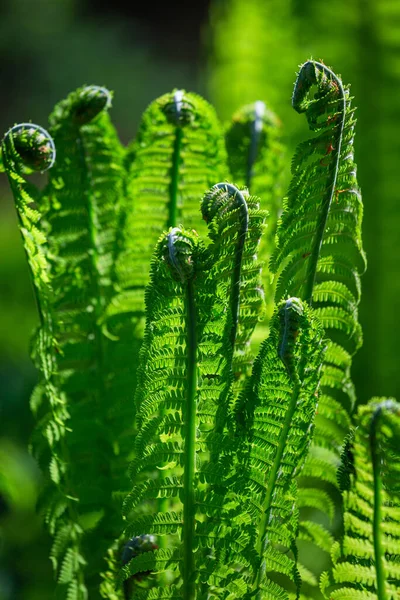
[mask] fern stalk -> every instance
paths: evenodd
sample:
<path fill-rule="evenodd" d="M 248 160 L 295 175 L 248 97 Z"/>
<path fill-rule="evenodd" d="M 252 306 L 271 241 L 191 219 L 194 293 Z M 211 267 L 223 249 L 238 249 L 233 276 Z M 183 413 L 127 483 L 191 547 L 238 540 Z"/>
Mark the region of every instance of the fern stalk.
<path fill-rule="evenodd" d="M 382 410 L 382 406 L 380 404 L 376 409 L 371 419 L 370 436 L 370 449 L 373 472 L 373 530 L 374 558 L 376 574 L 378 598 L 381 600 L 388 600 L 385 586 L 385 582 L 387 578 L 383 562 L 384 552 L 382 541 L 382 533 L 381 529 L 382 517 L 382 492 L 381 459 L 378 446 L 377 431 Z"/>
<path fill-rule="evenodd" d="M 196 314 L 193 281 L 189 278 L 187 282 L 187 318 L 188 322 L 187 329 L 187 417 L 185 441 L 185 456 L 184 495 L 185 499 L 183 515 L 183 553 L 184 557 L 183 580 L 184 597 L 188 600 L 194 600 L 196 596 L 196 587 L 194 578 L 195 564 L 195 557 L 193 545 L 195 526 L 194 520 L 195 514 L 195 491 L 194 482 L 196 467 L 196 415 L 197 403 L 196 399 L 197 383 L 197 355 Z"/>

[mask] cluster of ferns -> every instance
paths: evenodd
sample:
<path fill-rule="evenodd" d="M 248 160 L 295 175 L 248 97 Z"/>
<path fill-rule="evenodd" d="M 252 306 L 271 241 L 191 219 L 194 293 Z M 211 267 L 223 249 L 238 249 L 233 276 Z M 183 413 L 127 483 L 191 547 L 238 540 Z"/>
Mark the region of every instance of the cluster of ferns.
<path fill-rule="evenodd" d="M 195 94 L 176 89 L 153 102 L 144 112 L 136 139 L 126 148 L 121 145 L 110 119 L 111 93 L 97 85 L 80 88 L 54 107 L 47 130 L 28 122 L 13 126 L 4 136 L 1 148 L 2 165 L 11 186 L 38 307 L 39 323 L 32 346 L 39 377 L 30 402 L 37 422 L 30 446 L 45 476 L 39 507 L 53 540 L 51 557 L 56 577 L 55 598 L 66 600 L 237 600 L 320 600 L 400 600 L 400 406 L 394 399 L 376 398 L 358 408 L 350 373 L 352 357 L 363 341 L 357 313 L 366 261 L 361 242 L 362 204 L 352 149 L 356 122 L 349 89 L 326 65 L 310 60 L 301 65 L 292 96 L 293 109 L 305 114 L 312 136 L 299 146 L 292 161 L 292 181 L 282 204 L 281 173 L 284 162 L 279 121 L 262 100 L 241 108 L 224 129 L 210 104 Z M 47 171 L 48 182 L 40 192 L 28 178 L 33 171 Z"/>

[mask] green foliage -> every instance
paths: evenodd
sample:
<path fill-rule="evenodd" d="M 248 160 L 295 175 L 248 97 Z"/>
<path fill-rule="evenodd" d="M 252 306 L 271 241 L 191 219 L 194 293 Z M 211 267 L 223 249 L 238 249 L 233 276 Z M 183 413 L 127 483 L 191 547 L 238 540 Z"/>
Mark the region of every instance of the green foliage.
<path fill-rule="evenodd" d="M 334 600 L 343 600 L 349 598 L 364 600 L 386 600 L 399 598 L 400 580 L 399 555 L 400 537 L 400 475 L 399 471 L 400 405 L 391 399 L 373 398 L 368 405 L 360 406 L 355 421 L 355 427 L 348 439 L 343 454 L 339 481 L 343 492 L 344 506 L 344 529 L 343 538 L 332 546 L 332 557 L 334 565 L 330 576 L 325 573 L 321 581 L 321 586 L 327 598 Z"/>
<path fill-rule="evenodd" d="M 281 161 L 278 122 L 260 101 L 237 112 L 224 137 L 213 109 L 198 96 L 178 90 L 159 98 L 145 112 L 136 141 L 123 149 L 109 118 L 111 92 L 98 86 L 81 87 L 56 106 L 50 118 L 50 132 L 29 123 L 18 124 L 5 134 L 1 156 L 12 189 L 40 316 L 33 354 L 40 376 L 31 400 L 37 424 L 31 447 L 46 477 L 40 503 L 53 540 L 51 556 L 57 579 L 57 597 L 67 600 L 180 598 L 186 600 L 279 600 L 318 598 L 318 567 L 298 561 L 298 544 L 311 544 L 323 554 L 332 551 L 333 569 L 321 578 L 321 589 L 333 598 L 398 598 L 398 465 L 399 408 L 394 401 L 383 401 L 360 408 L 356 429 L 343 448 L 350 427 L 355 396 L 350 377 L 351 358 L 362 342 L 357 313 L 365 258 L 361 243 L 362 206 L 353 157 L 354 114 L 348 89 L 325 64 L 309 60 L 300 68 L 292 99 L 293 108 L 305 114 L 314 137 L 298 146 L 292 164 L 292 181 L 278 222 Z M 339 517 L 337 475 L 339 471 L 344 503 L 343 539 L 335 541 L 325 522 Z M 275 286 L 275 306 L 268 333 L 254 361 L 250 346 L 265 328 L 256 329 L 271 304 Z M 49 168 L 48 184 L 41 193 L 27 181 L 28 174 Z M 261 273 L 267 259 L 276 279 L 263 290 Z M 233 176 L 238 186 L 225 181 Z"/>

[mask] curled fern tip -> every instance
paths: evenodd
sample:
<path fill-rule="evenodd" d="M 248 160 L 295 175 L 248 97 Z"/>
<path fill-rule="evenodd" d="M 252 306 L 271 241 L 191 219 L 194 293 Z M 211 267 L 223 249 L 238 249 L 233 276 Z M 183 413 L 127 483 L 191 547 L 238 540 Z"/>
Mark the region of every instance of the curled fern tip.
<path fill-rule="evenodd" d="M 11 155 L 19 166 L 23 166 L 34 171 L 45 171 L 49 169 L 53 166 L 56 155 L 55 145 L 51 136 L 45 129 L 37 125 L 29 123 L 22 123 L 14 126 L 4 135 L 4 143 L 11 146 Z"/>
<path fill-rule="evenodd" d="M 165 239 L 164 254 L 167 263 L 170 267 L 174 277 L 184 283 L 193 276 L 194 267 L 192 258 L 194 238 L 189 233 L 178 227 L 175 227 L 170 230 Z"/>
<path fill-rule="evenodd" d="M 111 92 L 104 87 L 91 85 L 84 88 L 80 91 L 78 98 L 73 108 L 73 119 L 76 124 L 81 125 L 85 125 L 91 121 L 103 111 L 107 110 L 111 107 L 112 97 Z"/>

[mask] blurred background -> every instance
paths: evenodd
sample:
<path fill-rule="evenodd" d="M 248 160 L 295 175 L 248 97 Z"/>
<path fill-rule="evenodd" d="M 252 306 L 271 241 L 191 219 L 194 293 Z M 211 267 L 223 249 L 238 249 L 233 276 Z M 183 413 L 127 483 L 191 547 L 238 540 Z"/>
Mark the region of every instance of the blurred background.
<path fill-rule="evenodd" d="M 94 0 L 1 0 L 0 5 L 0 135 L 17 122 L 32 121 L 46 127 L 47 118 L 55 103 L 81 84 L 105 85 L 115 92 L 111 116 L 123 142 L 128 142 L 135 134 L 142 111 L 156 97 L 176 87 L 200 93 L 214 103 L 222 120 L 226 121 L 241 104 L 263 99 L 282 119 L 286 146 L 286 183 L 290 172 L 290 159 L 296 144 L 308 134 L 305 119 L 291 109 L 290 99 L 298 65 L 311 57 L 324 61 L 352 85 L 358 119 L 355 148 L 365 209 L 363 232 L 369 267 L 362 283 L 363 291 L 360 318 L 364 331 L 364 346 L 354 359 L 353 375 L 360 403 L 375 395 L 400 396 L 399 338 L 400 258 L 400 187 L 398 179 L 400 160 L 400 0 L 202 0 L 161 3 Z M 52 597 L 52 576 L 48 553 L 49 541 L 34 510 L 41 477 L 27 451 L 33 424 L 29 409 L 29 395 L 36 377 L 29 356 L 29 339 L 37 321 L 34 302 L 14 209 L 4 174 L 0 175 L 0 600 L 44 600 Z"/>

